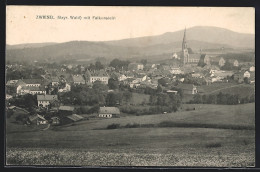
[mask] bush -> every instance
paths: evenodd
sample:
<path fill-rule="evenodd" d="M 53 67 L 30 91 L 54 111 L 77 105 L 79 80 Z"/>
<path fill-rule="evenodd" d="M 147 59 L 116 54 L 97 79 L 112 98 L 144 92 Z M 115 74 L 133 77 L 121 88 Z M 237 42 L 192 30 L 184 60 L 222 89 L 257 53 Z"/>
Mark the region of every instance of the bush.
<path fill-rule="evenodd" d="M 13 110 L 7 110 L 6 112 L 7 118 L 9 118 L 14 114 Z"/>
<path fill-rule="evenodd" d="M 215 148 L 223 146 L 222 145 L 222 144 L 218 142 L 216 143 L 212 143 L 206 144 L 206 148 Z"/>
<path fill-rule="evenodd" d="M 23 123 L 27 120 L 28 116 L 27 114 L 21 114 L 17 115 L 15 119 L 16 119 L 17 122 L 22 122 Z"/>
<path fill-rule="evenodd" d="M 136 123 L 132 124 L 127 123 L 129 124 L 125 125 L 125 128 L 137 128 L 141 127 L 141 125 Z"/>
<path fill-rule="evenodd" d="M 120 127 L 120 124 L 113 123 L 113 124 L 108 125 L 107 128 L 108 129 L 116 129 Z"/>

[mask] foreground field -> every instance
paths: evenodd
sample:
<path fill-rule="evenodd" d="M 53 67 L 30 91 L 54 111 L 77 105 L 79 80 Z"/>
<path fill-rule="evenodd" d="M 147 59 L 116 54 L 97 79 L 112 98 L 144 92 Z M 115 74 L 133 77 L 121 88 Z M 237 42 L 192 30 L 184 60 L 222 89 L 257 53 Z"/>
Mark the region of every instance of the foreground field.
<path fill-rule="evenodd" d="M 7 164 L 12 165 L 68 165 L 91 166 L 196 166 L 212 166 L 237 167 L 254 166 L 254 160 L 255 145 L 254 116 L 255 112 L 254 108 L 255 104 L 246 104 L 242 105 L 227 106 L 219 105 L 196 105 L 196 111 L 186 111 L 169 114 L 148 115 L 142 116 L 129 116 L 120 118 L 104 119 L 94 119 L 83 121 L 70 125 L 61 127 L 51 128 L 45 131 L 23 130 L 16 131 L 11 129 L 7 130 Z M 186 127 L 140 128 L 133 128 L 105 129 L 109 125 L 115 123 L 122 125 L 134 123 L 145 124 L 156 124 L 167 121 L 183 124 L 187 124 Z M 220 124 L 242 126 L 251 126 L 251 129 L 239 129 L 234 130 L 230 129 L 212 128 L 193 128 L 188 125 L 195 123 L 201 125 L 205 124 L 218 125 Z"/>

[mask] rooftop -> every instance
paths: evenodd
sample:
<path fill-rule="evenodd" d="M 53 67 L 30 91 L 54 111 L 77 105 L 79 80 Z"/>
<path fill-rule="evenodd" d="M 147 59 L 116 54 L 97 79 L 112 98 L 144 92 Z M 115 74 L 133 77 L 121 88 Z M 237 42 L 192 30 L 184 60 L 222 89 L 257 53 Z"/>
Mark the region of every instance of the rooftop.
<path fill-rule="evenodd" d="M 99 114 L 120 114 L 120 110 L 116 107 L 100 107 Z"/>
<path fill-rule="evenodd" d="M 72 78 L 73 82 L 85 82 L 85 80 L 82 75 L 72 75 Z"/>
<path fill-rule="evenodd" d="M 58 99 L 57 95 L 37 95 L 37 100 L 40 101 L 47 101 L 58 100 Z"/>
<path fill-rule="evenodd" d="M 23 79 L 22 81 L 27 84 L 41 84 L 42 80 L 40 79 Z"/>
<path fill-rule="evenodd" d="M 106 71 L 102 70 L 87 70 L 86 73 L 87 76 L 92 77 L 108 77 L 108 73 L 107 75 Z"/>
<path fill-rule="evenodd" d="M 73 115 L 65 116 L 75 122 L 83 119 L 83 117 L 79 115 L 75 114 L 71 114 Z"/>
<path fill-rule="evenodd" d="M 73 111 L 74 109 L 74 107 L 72 106 L 61 106 L 60 105 L 59 110 L 69 111 Z"/>

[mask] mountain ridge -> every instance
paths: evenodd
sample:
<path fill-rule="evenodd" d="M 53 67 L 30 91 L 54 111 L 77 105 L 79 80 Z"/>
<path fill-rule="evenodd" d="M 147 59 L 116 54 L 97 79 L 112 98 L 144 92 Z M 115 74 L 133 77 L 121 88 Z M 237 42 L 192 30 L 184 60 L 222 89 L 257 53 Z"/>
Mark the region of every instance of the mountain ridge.
<path fill-rule="evenodd" d="M 23 48 L 7 48 L 6 54 L 6 58 L 10 60 L 40 60 L 44 59 L 53 60 L 76 59 L 91 59 L 99 57 L 104 57 L 108 59 L 119 58 L 128 59 L 134 57 L 140 57 L 154 55 L 166 54 L 180 51 L 183 37 L 183 30 L 173 32 L 168 32 L 161 35 L 145 37 L 133 38 L 111 41 L 71 41 L 63 43 L 40 43 L 29 47 L 29 44 Z M 221 28 L 221 29 L 210 27 L 195 27 L 187 29 L 186 33 L 188 46 L 197 52 L 201 49 L 212 49 L 231 48 L 238 49 L 249 48 L 254 49 L 254 34 L 241 34 Z M 17 46 L 22 47 L 22 45 Z"/>

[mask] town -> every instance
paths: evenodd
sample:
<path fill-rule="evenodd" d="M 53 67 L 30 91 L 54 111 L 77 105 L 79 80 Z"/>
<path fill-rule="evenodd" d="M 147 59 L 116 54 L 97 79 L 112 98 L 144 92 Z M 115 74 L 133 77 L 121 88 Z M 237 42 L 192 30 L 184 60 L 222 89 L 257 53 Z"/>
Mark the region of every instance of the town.
<path fill-rule="evenodd" d="M 104 64 L 100 61 L 96 61 L 94 64 L 84 65 L 48 63 L 41 63 L 35 62 L 35 66 L 29 66 L 25 64 L 11 63 L 6 63 L 6 94 L 7 116 L 11 116 L 15 108 L 23 108 L 30 114 L 16 117 L 17 122 L 28 125 L 32 124 L 41 125 L 61 125 L 91 118 L 108 118 L 121 117 L 129 115 L 139 115 L 162 114 L 185 110 L 182 105 L 185 104 L 215 104 L 232 105 L 250 103 L 255 101 L 255 64 L 252 62 L 241 62 L 238 60 L 225 58 L 220 55 L 215 56 L 201 52 L 195 53 L 188 45 L 188 40 L 186 40 L 186 31 L 185 29 L 182 44 L 182 50 L 179 52 L 174 52 L 167 62 L 155 64 L 149 63 L 149 60 L 143 59 L 132 62 L 128 60 L 113 59 L 109 64 Z"/>
<path fill-rule="evenodd" d="M 159 48 L 158 55 L 143 55 L 137 51 L 133 51 L 136 56 L 130 57 L 132 49 L 110 46 L 96 43 L 82 42 L 70 42 L 56 45 L 51 43 L 36 44 L 28 47 L 9 49 L 6 58 L 6 160 L 7 164 L 22 165 L 123 166 L 194 166 L 245 167 L 254 165 L 255 141 L 255 54 L 254 49 L 246 48 L 229 48 L 213 44 L 214 48 L 204 48 L 200 42 L 193 45 L 186 28 L 181 32 L 182 42 L 177 42 L 170 54 L 164 53 L 164 49 Z M 86 55 L 98 51 L 105 56 L 94 55 L 90 56 Z M 124 58 L 118 58 L 118 54 L 126 51 Z M 139 48 L 139 50 L 146 49 L 153 51 L 149 48 Z"/>

